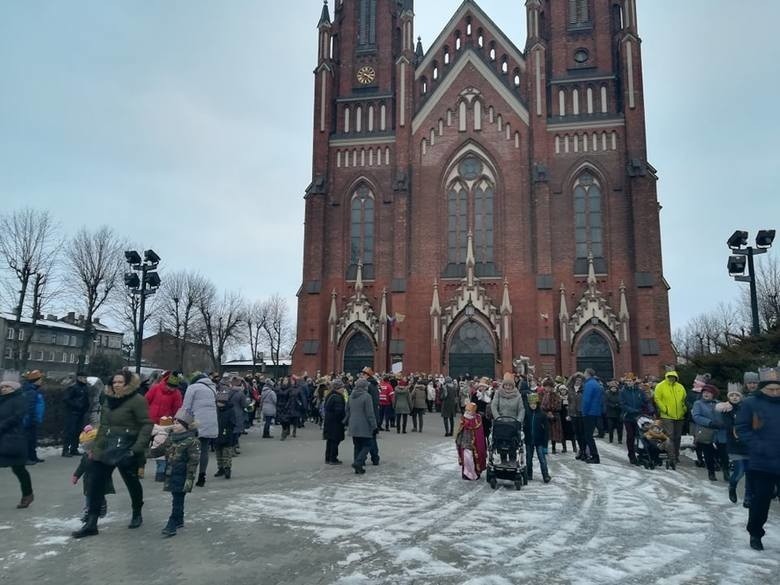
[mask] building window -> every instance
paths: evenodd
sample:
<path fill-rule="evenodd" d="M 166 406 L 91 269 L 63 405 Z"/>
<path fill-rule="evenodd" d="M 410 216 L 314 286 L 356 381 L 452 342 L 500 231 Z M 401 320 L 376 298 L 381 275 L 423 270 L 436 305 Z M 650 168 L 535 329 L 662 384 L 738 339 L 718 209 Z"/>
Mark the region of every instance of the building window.
<path fill-rule="evenodd" d="M 347 279 L 351 280 L 356 278 L 357 266 L 360 261 L 363 265 L 363 278 L 373 279 L 374 275 L 375 212 L 375 196 L 367 186 L 361 185 L 354 193 L 351 202 L 350 256 L 350 265 L 348 270 Z"/>
<path fill-rule="evenodd" d="M 570 26 L 585 25 L 590 24 L 589 7 L 589 0 L 569 0 L 569 9 L 568 22 Z"/>
<path fill-rule="evenodd" d="M 445 270 L 445 277 L 457 277 L 465 275 L 465 264 L 467 253 L 467 235 L 471 230 L 474 240 L 475 269 L 478 276 L 494 276 L 496 272 L 494 261 L 494 199 L 495 187 L 484 162 L 474 155 L 468 155 L 457 165 L 457 174 L 451 182 L 447 192 L 448 231 L 447 250 L 447 258 L 448 264 Z"/>
<path fill-rule="evenodd" d="M 603 229 L 603 212 L 602 189 L 599 183 L 591 173 L 585 172 L 579 176 L 574 186 L 575 236 L 576 256 L 575 273 L 580 274 L 586 273 L 588 269 L 588 260 L 589 252 L 594 256 L 594 267 L 598 273 L 606 273 L 606 264 L 604 258 Z"/>
<path fill-rule="evenodd" d="M 360 6 L 358 40 L 359 48 L 374 45 L 376 44 L 376 0 L 360 0 Z"/>
<path fill-rule="evenodd" d="M 14 338 L 15 330 L 12 328 L 8 328 L 7 333 L 7 339 L 9 340 L 13 340 Z"/>

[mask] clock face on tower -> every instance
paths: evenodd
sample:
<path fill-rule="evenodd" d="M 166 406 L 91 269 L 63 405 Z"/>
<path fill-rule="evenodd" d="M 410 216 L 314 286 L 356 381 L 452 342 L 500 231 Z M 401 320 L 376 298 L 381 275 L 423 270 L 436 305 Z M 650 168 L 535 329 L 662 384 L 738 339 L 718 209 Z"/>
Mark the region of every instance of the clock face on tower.
<path fill-rule="evenodd" d="M 363 85 L 368 85 L 374 82 L 376 78 L 376 72 L 374 68 L 367 65 L 360 68 L 357 72 L 356 77 L 358 82 Z"/>

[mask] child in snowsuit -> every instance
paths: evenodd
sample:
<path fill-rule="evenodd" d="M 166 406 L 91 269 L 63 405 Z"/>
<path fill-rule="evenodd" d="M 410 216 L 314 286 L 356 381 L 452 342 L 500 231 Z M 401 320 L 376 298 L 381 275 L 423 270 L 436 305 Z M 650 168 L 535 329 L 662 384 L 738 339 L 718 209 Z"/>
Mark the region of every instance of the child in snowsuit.
<path fill-rule="evenodd" d="M 641 417 L 637 422 L 641 430 L 643 442 L 647 450 L 648 455 L 653 463 L 659 465 L 661 461 L 659 456 L 662 451 L 670 454 L 674 452 L 672 443 L 669 437 L 664 430 L 660 420 L 652 420 L 646 417 Z"/>
<path fill-rule="evenodd" d="M 526 414 L 523 421 L 525 442 L 527 448 L 526 463 L 527 476 L 530 481 L 533 475 L 533 464 L 534 452 L 537 455 L 544 483 L 549 483 L 551 479 L 549 475 L 546 456 L 549 437 L 549 420 L 547 414 L 538 408 L 540 400 L 538 394 L 529 394 L 528 399 L 529 410 Z"/>
<path fill-rule="evenodd" d="M 164 416 L 160 418 L 158 423 L 154 425 L 151 438 L 151 449 L 157 448 L 163 444 L 172 430 L 173 417 Z M 155 482 L 164 482 L 165 476 L 166 460 L 164 456 L 156 458 Z"/>
<path fill-rule="evenodd" d="M 227 392 L 219 392 L 216 398 L 218 426 L 218 435 L 214 441 L 218 468 L 215 477 L 223 477 L 230 480 L 232 472 L 232 463 L 234 430 L 236 426 L 235 410 L 230 402 L 230 394 Z"/>
<path fill-rule="evenodd" d="M 86 522 L 86 518 L 89 507 L 89 472 L 90 462 L 89 458 L 97 433 L 97 428 L 94 428 L 90 425 L 86 425 L 79 437 L 79 443 L 82 450 L 82 456 L 78 466 L 72 475 L 71 482 L 75 486 L 83 476 L 83 491 L 85 499 L 85 505 L 82 515 L 82 522 Z M 107 502 L 103 496 L 100 508 L 99 517 L 104 518 L 107 513 Z M 106 486 L 106 494 L 114 494 L 115 492 L 111 477 L 109 477 Z"/>
<path fill-rule="evenodd" d="M 162 445 L 151 450 L 150 455 L 155 458 L 165 453 L 166 465 L 164 491 L 170 492 L 172 496 L 172 511 L 167 523 L 161 534 L 166 537 L 176 536 L 177 529 L 183 527 L 184 521 L 184 501 L 186 494 L 192 491 L 196 471 L 199 465 L 200 455 L 200 446 L 197 434 L 197 426 L 192 416 L 182 408 L 174 417 L 174 422 L 172 432 Z"/>

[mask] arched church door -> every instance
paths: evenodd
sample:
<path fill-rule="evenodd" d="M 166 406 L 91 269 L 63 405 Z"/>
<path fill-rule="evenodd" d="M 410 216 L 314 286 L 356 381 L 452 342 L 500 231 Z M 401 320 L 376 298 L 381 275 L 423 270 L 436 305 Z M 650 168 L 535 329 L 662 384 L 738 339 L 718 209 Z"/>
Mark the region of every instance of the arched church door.
<path fill-rule="evenodd" d="M 584 337 L 578 345 L 577 354 L 577 370 L 581 372 L 588 368 L 595 370 L 597 376 L 606 382 L 610 380 L 614 377 L 614 367 L 612 351 L 608 342 L 603 335 L 595 331 L 592 331 Z"/>
<path fill-rule="evenodd" d="M 453 377 L 469 374 L 473 376 L 486 376 L 492 379 L 495 375 L 495 348 L 493 340 L 488 330 L 478 323 L 470 321 L 460 326 L 453 336 L 449 348 L 449 375 Z"/>
<path fill-rule="evenodd" d="M 372 342 L 367 335 L 361 332 L 356 332 L 348 341 L 344 351 L 344 357 L 343 372 L 348 373 L 357 374 L 366 366 L 374 368 L 374 347 Z"/>

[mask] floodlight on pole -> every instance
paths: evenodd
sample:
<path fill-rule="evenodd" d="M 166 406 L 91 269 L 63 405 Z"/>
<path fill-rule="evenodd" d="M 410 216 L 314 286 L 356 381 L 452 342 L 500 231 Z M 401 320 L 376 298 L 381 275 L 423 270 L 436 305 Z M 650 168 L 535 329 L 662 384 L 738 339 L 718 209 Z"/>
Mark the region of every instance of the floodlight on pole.
<path fill-rule="evenodd" d="M 772 229 L 773 230 L 760 230 L 756 238 L 756 247 L 760 249 L 767 249 L 771 247 L 775 238 L 776 230 Z"/>
<path fill-rule="evenodd" d="M 727 244 L 733 254 L 728 258 L 727 267 L 730 275 L 738 282 L 748 282 L 750 286 L 751 316 L 751 334 L 757 337 L 760 333 L 760 328 L 754 260 L 754 256 L 766 253 L 771 246 L 775 237 L 775 230 L 760 230 L 757 235 L 755 247 L 747 245 L 748 237 L 748 232 L 743 230 L 737 230 L 728 238 Z M 747 267 L 747 274 L 744 273 Z"/>
<path fill-rule="evenodd" d="M 144 250 L 143 260 L 138 252 L 134 250 L 125 252 L 125 258 L 135 272 L 127 274 L 123 277 L 131 295 L 139 295 L 137 336 L 135 340 L 135 357 L 136 373 L 140 373 L 142 354 L 143 333 L 145 317 L 145 305 L 147 296 L 153 295 L 161 285 L 159 273 L 154 271 L 162 259 L 152 249 Z"/>
<path fill-rule="evenodd" d="M 737 250 L 742 248 L 742 247 L 746 246 L 748 238 L 748 232 L 741 230 L 737 230 L 728 238 L 727 243 L 728 247 L 733 250 Z"/>

